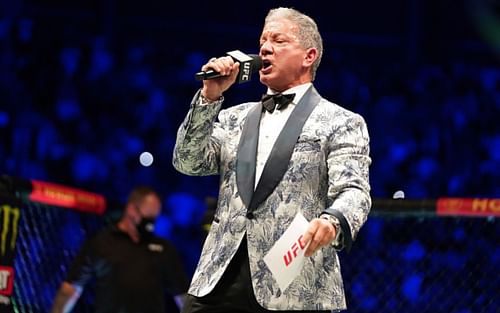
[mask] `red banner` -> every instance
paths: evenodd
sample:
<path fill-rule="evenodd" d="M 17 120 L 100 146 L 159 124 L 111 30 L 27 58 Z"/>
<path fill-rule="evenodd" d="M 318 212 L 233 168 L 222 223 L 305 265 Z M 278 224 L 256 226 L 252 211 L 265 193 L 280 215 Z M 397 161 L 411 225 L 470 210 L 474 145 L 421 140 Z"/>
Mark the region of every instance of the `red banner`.
<path fill-rule="evenodd" d="M 490 198 L 439 198 L 437 201 L 436 213 L 440 216 L 482 216 L 480 217 L 489 216 L 500 216 L 500 199 Z"/>
<path fill-rule="evenodd" d="M 31 201 L 68 208 L 90 213 L 103 214 L 106 209 L 106 199 L 101 195 L 73 188 L 51 183 L 33 180 L 32 181 L 32 191 L 29 197 Z"/>

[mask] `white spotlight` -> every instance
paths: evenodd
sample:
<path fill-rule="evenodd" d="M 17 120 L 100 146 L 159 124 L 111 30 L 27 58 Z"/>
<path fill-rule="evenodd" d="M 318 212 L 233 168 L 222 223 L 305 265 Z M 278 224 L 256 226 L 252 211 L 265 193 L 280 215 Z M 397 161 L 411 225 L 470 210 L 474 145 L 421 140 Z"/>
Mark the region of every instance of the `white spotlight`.
<path fill-rule="evenodd" d="M 153 164 L 154 159 L 152 154 L 146 151 L 141 153 L 139 159 L 141 165 L 147 167 L 148 167 Z"/>
<path fill-rule="evenodd" d="M 393 199 L 403 199 L 405 198 L 405 194 L 404 191 L 400 190 L 396 191 L 393 195 Z"/>

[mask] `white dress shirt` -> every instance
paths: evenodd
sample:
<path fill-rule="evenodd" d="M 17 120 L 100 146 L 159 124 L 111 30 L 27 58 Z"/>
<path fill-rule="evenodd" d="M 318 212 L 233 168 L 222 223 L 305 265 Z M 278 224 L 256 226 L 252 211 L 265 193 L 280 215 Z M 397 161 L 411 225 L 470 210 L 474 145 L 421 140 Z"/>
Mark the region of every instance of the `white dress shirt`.
<path fill-rule="evenodd" d="M 308 83 L 293 87 L 281 93 L 286 94 L 296 93 L 293 100 L 284 110 L 274 110 L 272 114 L 265 109 L 261 118 L 257 151 L 256 166 L 255 189 L 259 181 L 265 164 L 270 154 L 276 140 L 283 128 L 295 106 L 298 103 L 312 83 Z M 267 94 L 273 94 L 277 93 L 268 88 Z"/>

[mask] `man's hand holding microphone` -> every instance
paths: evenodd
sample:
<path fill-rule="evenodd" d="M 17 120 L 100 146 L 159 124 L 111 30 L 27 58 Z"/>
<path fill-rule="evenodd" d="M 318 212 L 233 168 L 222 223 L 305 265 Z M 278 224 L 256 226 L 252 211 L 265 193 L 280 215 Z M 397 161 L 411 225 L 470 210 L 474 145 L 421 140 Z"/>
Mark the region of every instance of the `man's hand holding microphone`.
<path fill-rule="evenodd" d="M 210 101 L 216 101 L 221 97 L 223 92 L 227 90 L 230 86 L 236 82 L 241 83 L 250 81 L 252 73 L 256 72 L 262 68 L 262 59 L 257 55 L 247 55 L 238 50 L 227 52 L 228 56 L 210 59 L 209 62 L 202 66 L 202 71 L 195 74 L 195 78 L 198 80 L 203 80 L 202 96 Z"/>
<path fill-rule="evenodd" d="M 202 66 L 202 71 L 206 72 L 212 70 L 219 73 L 221 75 L 212 79 L 204 79 L 203 82 L 202 96 L 210 101 L 215 101 L 219 99 L 222 95 L 222 93 L 228 89 L 235 82 L 239 72 L 240 63 L 234 61 L 232 57 L 228 56 L 223 57 L 210 59 L 208 63 Z"/>

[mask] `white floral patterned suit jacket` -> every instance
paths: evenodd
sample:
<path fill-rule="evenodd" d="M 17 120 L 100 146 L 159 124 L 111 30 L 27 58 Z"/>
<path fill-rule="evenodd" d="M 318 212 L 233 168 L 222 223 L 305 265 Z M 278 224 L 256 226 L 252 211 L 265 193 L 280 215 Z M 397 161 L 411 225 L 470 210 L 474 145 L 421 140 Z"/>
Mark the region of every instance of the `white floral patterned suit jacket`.
<path fill-rule="evenodd" d="M 258 102 L 245 103 L 220 111 L 221 103 L 214 105 L 196 105 L 200 92 L 195 95 L 189 112 L 178 132 L 173 158 L 174 167 L 180 172 L 190 175 L 205 175 L 220 174 L 220 186 L 217 211 L 189 289 L 190 294 L 200 297 L 209 293 L 218 282 L 246 234 L 251 275 L 255 297 L 262 306 L 270 310 L 340 310 L 346 308 L 344 292 L 337 250 L 343 247 L 348 249 L 367 217 L 371 206 L 369 179 L 369 137 L 365 123 L 362 117 L 326 100 L 311 86 L 294 109 L 278 138 L 265 165 L 259 184 L 254 188 L 257 143 L 262 104 Z M 342 247 L 326 246 L 307 259 L 301 273 L 285 290 L 281 290 L 262 259 L 289 225 L 299 210 L 309 221 L 324 212 L 335 215 L 340 221 L 343 234 Z"/>

